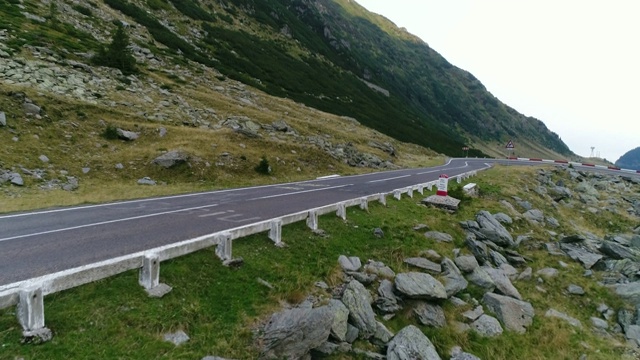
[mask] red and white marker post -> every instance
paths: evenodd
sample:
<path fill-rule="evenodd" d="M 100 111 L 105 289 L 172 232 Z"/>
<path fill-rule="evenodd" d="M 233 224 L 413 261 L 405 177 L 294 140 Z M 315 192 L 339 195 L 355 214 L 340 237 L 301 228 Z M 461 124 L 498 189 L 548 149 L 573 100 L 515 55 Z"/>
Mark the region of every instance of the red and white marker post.
<path fill-rule="evenodd" d="M 436 195 L 441 196 L 448 196 L 448 179 L 449 177 L 445 174 L 439 175 L 439 179 L 437 185 L 437 190 Z"/>

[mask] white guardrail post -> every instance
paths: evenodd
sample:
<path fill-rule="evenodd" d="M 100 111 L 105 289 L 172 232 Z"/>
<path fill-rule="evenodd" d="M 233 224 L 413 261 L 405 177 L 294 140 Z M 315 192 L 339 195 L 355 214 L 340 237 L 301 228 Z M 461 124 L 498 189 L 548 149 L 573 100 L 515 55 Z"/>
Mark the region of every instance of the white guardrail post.
<path fill-rule="evenodd" d="M 360 209 L 365 210 L 363 211 L 368 211 L 368 201 L 367 197 L 364 197 L 360 199 L 360 203 L 359 205 Z"/>
<path fill-rule="evenodd" d="M 19 301 L 17 309 L 17 317 L 24 331 L 29 332 L 37 331 L 45 328 L 44 306 L 43 297 L 43 292 L 41 287 L 34 287 L 19 291 Z"/>
<path fill-rule="evenodd" d="M 271 221 L 270 226 L 268 237 L 274 242 L 276 246 L 282 246 L 281 236 L 282 230 L 282 219 L 279 219 Z"/>
<path fill-rule="evenodd" d="M 338 204 L 338 208 L 336 212 L 336 216 L 342 219 L 342 220 L 346 220 L 347 219 L 346 212 L 346 203 L 344 202 Z"/>
<path fill-rule="evenodd" d="M 232 258 L 232 241 L 231 237 L 229 233 L 221 233 L 216 236 L 216 241 L 217 245 L 215 253 L 222 261 L 231 260 Z"/>
<path fill-rule="evenodd" d="M 139 283 L 144 289 L 149 290 L 154 288 L 159 285 L 159 275 L 160 265 L 159 256 L 156 254 L 149 254 L 144 257 L 139 273 Z"/>
<path fill-rule="evenodd" d="M 308 216 L 306 222 L 307 226 L 312 230 L 317 230 L 318 228 L 318 214 L 316 210 L 311 210 L 308 212 Z"/>

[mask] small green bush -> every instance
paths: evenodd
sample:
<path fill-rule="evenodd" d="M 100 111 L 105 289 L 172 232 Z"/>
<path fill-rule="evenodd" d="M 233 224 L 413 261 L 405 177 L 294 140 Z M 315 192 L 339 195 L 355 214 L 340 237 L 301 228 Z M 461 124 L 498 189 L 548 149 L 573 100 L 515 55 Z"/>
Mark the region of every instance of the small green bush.
<path fill-rule="evenodd" d="M 117 129 L 116 127 L 110 124 L 107 125 L 107 126 L 101 135 L 102 135 L 102 137 L 108 140 L 115 140 L 119 138 L 118 134 Z"/>
<path fill-rule="evenodd" d="M 81 5 L 73 5 L 72 8 L 81 14 L 86 15 L 84 16 L 92 17 L 93 15 L 92 11 L 88 8 Z"/>
<path fill-rule="evenodd" d="M 256 172 L 260 173 L 261 174 L 266 175 L 271 174 L 272 170 L 267 158 L 263 156 L 260 161 L 258 165 L 254 168 Z"/>

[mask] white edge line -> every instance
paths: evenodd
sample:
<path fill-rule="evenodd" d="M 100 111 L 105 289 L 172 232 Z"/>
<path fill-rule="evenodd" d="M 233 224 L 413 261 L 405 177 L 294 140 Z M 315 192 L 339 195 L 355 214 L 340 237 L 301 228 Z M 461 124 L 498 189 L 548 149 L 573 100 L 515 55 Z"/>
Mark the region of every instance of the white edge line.
<path fill-rule="evenodd" d="M 88 224 L 80 225 L 76 226 L 40 232 L 21 235 L 5 238 L 0 238 L 0 242 L 29 237 L 48 234 L 55 233 L 89 227 L 115 223 L 132 220 L 134 220 L 151 217 L 181 212 L 200 209 L 214 207 L 219 205 L 217 204 L 212 204 L 203 206 L 182 209 L 163 212 L 143 215 L 132 217 L 112 220 Z"/>
<path fill-rule="evenodd" d="M 400 176 L 389 178 L 381 179 L 369 181 L 366 183 L 373 183 L 380 182 L 397 179 L 403 178 L 411 176 L 412 175 L 402 175 L 404 176 Z"/>
<path fill-rule="evenodd" d="M 327 190 L 346 187 L 348 186 L 352 186 L 354 184 L 344 184 L 346 185 L 342 185 L 330 187 L 315 189 L 306 190 L 300 191 L 281 194 L 266 196 L 249 199 L 246 201 L 259 200 L 273 198 L 286 196 L 312 192 L 319 191 Z"/>

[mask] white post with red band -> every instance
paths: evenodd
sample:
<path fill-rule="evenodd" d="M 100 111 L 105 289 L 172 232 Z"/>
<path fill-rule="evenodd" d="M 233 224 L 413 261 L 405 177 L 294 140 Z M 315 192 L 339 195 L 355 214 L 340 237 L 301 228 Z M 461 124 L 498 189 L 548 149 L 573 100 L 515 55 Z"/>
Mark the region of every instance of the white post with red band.
<path fill-rule="evenodd" d="M 436 195 L 441 196 L 448 196 L 448 191 L 447 193 L 448 185 L 448 176 L 445 174 L 439 175 L 439 179 L 437 185 L 437 190 Z"/>

